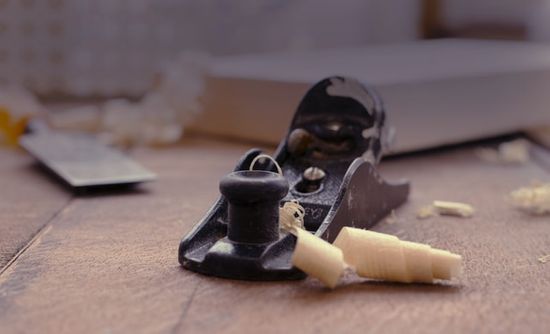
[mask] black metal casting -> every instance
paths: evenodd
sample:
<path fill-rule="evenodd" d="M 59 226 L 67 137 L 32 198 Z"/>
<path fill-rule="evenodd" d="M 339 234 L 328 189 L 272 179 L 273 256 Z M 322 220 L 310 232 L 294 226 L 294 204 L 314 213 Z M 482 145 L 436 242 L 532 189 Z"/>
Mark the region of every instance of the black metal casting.
<path fill-rule="evenodd" d="M 384 181 L 375 168 L 390 140 L 385 122 L 385 115 L 382 102 L 376 93 L 353 79 L 341 77 L 330 77 L 319 82 L 309 90 L 301 102 L 295 115 L 288 133 L 273 156 L 282 169 L 284 177 L 276 173 L 272 162 L 266 159 L 257 163 L 254 171 L 249 171 L 250 162 L 262 152 L 256 149 L 250 151 L 241 158 L 234 171 L 221 180 L 220 189 L 222 195 L 202 220 L 181 241 L 179 249 L 179 261 L 184 268 L 204 274 L 236 279 L 255 280 L 301 279 L 305 274 L 291 265 L 291 258 L 297 239 L 291 234 L 278 230 L 279 204 L 296 198 L 304 208 L 306 213 L 304 219 L 306 229 L 332 243 L 343 226 L 369 228 L 405 201 L 409 193 L 409 182 L 401 181 L 391 184 Z"/>

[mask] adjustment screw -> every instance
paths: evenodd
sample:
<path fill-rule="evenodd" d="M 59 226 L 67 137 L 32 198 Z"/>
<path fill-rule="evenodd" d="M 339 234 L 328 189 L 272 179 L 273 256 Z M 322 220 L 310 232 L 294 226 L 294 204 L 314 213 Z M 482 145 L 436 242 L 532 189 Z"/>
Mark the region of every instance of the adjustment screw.
<path fill-rule="evenodd" d="M 317 167 L 308 167 L 303 173 L 303 178 L 308 181 L 315 182 L 319 182 L 321 181 L 325 178 L 326 174 L 323 170 Z"/>

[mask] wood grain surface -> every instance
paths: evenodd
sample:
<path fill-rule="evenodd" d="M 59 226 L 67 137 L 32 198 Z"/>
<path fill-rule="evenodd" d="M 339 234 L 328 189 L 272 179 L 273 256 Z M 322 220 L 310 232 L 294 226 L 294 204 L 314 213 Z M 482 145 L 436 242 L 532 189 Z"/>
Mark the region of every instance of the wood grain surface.
<path fill-rule="evenodd" d="M 14 194 L 2 194 L 2 211 L 11 211 L 5 199 L 24 202 L 19 210 L 35 218 L 24 220 L 25 214 L 15 220 L 24 224 L 33 219 L 47 224 L 40 235 L 0 276 L 0 333 L 19 333 L 294 333 L 550 333 L 550 263 L 541 263 L 536 259 L 550 252 L 550 218 L 529 216 L 513 209 L 505 196 L 509 191 L 537 180 L 550 181 L 549 173 L 534 162 L 521 166 L 506 166 L 483 163 L 476 158 L 471 148 L 442 151 L 394 159 L 382 163 L 383 174 L 389 179 L 408 177 L 413 185 L 410 201 L 397 211 L 397 222 L 380 222 L 374 230 L 396 235 L 402 239 L 427 243 L 464 255 L 465 270 L 460 280 L 432 285 L 380 283 L 349 276 L 332 292 L 313 279 L 295 282 L 243 282 L 206 277 L 182 269 L 177 262 L 177 249 L 180 238 L 199 220 L 217 197 L 219 178 L 234 167 L 236 159 L 247 150 L 246 146 L 211 141 L 191 140 L 180 147 L 162 150 L 142 150 L 135 153 L 135 158 L 160 175 L 158 182 L 142 186 L 138 192 L 94 193 L 74 198 L 65 206 L 68 196 L 57 185 L 41 179 L 27 159 L 10 155 L 0 160 L 2 171 L 17 165 L 20 171 L 12 173 L 13 181 L 2 180 L 2 185 L 9 184 Z M 472 219 L 445 217 L 417 220 L 414 211 L 435 199 L 465 201 L 474 205 L 478 211 Z M 30 180 L 41 182 L 40 196 L 22 184 Z M 1 224 L 5 224 L 8 213 L 3 212 Z"/>
<path fill-rule="evenodd" d="M 32 158 L 20 150 L 0 147 L 0 270 L 21 250 L 26 246 L 36 233 L 54 217 L 69 201 L 71 196 L 61 187 L 48 178 L 44 178 L 41 174 L 40 168 L 34 163 Z"/>

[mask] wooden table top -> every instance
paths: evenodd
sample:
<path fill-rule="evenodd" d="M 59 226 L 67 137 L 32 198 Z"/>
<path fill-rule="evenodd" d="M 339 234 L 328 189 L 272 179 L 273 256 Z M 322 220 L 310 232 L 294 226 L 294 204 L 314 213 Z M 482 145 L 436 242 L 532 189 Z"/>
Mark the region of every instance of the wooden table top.
<path fill-rule="evenodd" d="M 177 262 L 178 242 L 205 213 L 217 197 L 219 178 L 232 169 L 237 159 L 249 148 L 245 145 L 192 139 L 175 148 L 136 150 L 132 156 L 159 175 L 159 181 L 142 186 L 135 192 L 107 192 L 75 196 L 43 174 L 30 157 L 20 151 L 0 149 L 0 269 L 0 333 L 282 333 L 442 333 L 550 333 L 550 263 L 541 263 L 536 259 L 550 252 L 550 217 L 534 217 L 515 210 L 506 199 L 510 191 L 535 181 L 550 181 L 550 166 L 536 159 L 523 166 L 504 166 L 480 161 L 469 147 L 412 155 L 383 162 L 380 168 L 387 179 L 406 177 L 412 181 L 411 199 L 397 211 L 397 222 L 379 222 L 374 229 L 408 240 L 426 243 L 464 255 L 464 273 L 458 280 L 432 285 L 383 283 L 348 277 L 332 292 L 313 279 L 290 282 L 245 282 L 206 277 L 182 269 Z M 416 210 L 436 199 L 469 202 L 478 209 L 474 218 L 435 217 L 424 220 L 415 219 Z"/>

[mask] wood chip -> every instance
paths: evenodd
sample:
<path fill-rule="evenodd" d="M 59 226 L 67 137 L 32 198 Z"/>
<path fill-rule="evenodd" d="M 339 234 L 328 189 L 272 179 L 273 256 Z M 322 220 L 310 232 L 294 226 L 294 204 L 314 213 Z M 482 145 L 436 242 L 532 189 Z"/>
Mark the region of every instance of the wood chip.
<path fill-rule="evenodd" d="M 511 192 L 510 195 L 514 205 L 521 210 L 536 215 L 550 214 L 550 183 L 544 184 L 535 185 L 528 187 L 524 187 Z"/>
<path fill-rule="evenodd" d="M 474 214 L 474 210 L 472 206 L 468 204 L 458 202 L 440 201 L 434 201 L 433 206 L 437 212 L 441 215 L 446 215 L 457 216 L 466 218 L 470 217 Z"/>
<path fill-rule="evenodd" d="M 538 258 L 538 261 L 541 263 L 545 263 L 550 262 L 550 254 L 544 256 L 542 256 Z"/>

